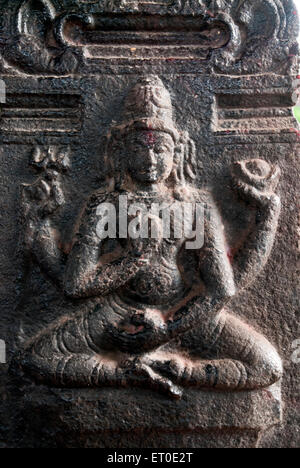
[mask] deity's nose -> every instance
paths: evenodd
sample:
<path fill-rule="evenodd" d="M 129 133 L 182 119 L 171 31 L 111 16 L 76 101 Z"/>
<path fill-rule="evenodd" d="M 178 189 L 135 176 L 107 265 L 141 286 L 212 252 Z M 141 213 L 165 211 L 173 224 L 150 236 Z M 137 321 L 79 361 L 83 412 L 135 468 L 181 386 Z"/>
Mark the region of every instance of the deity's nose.
<path fill-rule="evenodd" d="M 148 147 L 147 149 L 146 156 L 146 161 L 150 164 L 152 165 L 156 163 L 156 158 L 154 150 L 152 147 Z"/>

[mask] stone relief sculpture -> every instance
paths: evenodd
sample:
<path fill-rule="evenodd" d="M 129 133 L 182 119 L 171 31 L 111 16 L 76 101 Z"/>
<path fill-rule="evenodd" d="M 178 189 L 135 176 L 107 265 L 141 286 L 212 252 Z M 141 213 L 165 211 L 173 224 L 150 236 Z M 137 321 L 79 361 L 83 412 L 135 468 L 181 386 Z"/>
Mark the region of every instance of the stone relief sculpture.
<path fill-rule="evenodd" d="M 280 209 L 280 200 L 276 192 L 280 174 L 279 168 L 259 159 L 242 160 L 232 167 L 232 200 L 244 199 L 246 209 L 256 209 L 256 218 L 232 256 L 228 254 L 226 234 L 220 213 L 208 188 L 201 188 L 197 182 L 197 157 L 194 144 L 187 132 L 177 128 L 173 116 L 171 96 L 159 77 L 142 77 L 128 93 L 120 121 L 112 126 L 106 140 L 106 160 L 108 184 L 90 195 L 77 222 L 72 247 L 66 247 L 52 224 L 51 215 L 63 202 L 61 174 L 69 164 L 67 155 L 52 147 L 47 154 L 38 149 L 33 160 L 45 171 L 34 185 L 23 187 L 24 226 L 26 251 L 77 308 L 77 314 L 62 317 L 30 340 L 19 358 L 21 368 L 39 382 L 60 387 L 142 386 L 164 392 L 175 398 L 180 398 L 185 387 L 193 387 L 228 390 L 255 389 L 269 386 L 282 377 L 281 357 L 267 339 L 230 312 L 230 300 L 256 277 L 267 261 L 273 245 Z M 187 238 L 174 236 L 174 222 L 169 240 L 162 236 L 162 213 L 153 220 L 159 234 L 154 238 L 121 238 L 118 232 L 115 238 L 101 240 L 97 232 L 99 217 L 98 207 L 109 202 L 119 213 L 119 196 L 125 196 L 129 203 L 142 203 L 147 207 L 154 203 L 170 207 L 174 202 L 205 206 L 203 247 L 191 250 L 186 248 Z"/>
<path fill-rule="evenodd" d="M 282 74 L 294 66 L 298 48 L 297 43 L 289 44 L 287 38 L 298 27 L 292 3 L 279 0 L 255 0 L 231 1 L 201 0 L 158 2 L 107 1 L 95 2 L 75 2 L 47 0 L 1 0 L 0 6 L 11 13 L 0 20 L 0 24 L 3 31 L 0 46 L 1 53 L 8 67 L 15 66 L 20 72 L 62 75 L 79 72 L 84 75 L 89 74 L 90 60 L 100 59 L 101 68 L 114 67 L 114 57 L 121 57 L 129 63 L 139 58 L 147 57 L 152 60 L 151 65 L 157 63 L 151 52 L 151 48 L 157 49 L 157 58 L 165 55 L 169 58 L 176 57 L 180 51 L 176 45 L 178 31 L 185 31 L 191 42 L 184 43 L 182 58 L 187 52 L 195 60 L 200 61 L 201 67 L 219 74 L 242 74 L 274 71 Z M 140 43 L 150 46 L 141 48 L 141 56 L 137 56 L 139 48 L 131 55 L 132 44 Z M 176 42 L 168 44 L 165 37 L 161 37 L 164 31 L 172 32 Z M 124 48 L 118 49 L 118 35 L 120 31 L 126 32 L 123 41 Z M 151 29 L 151 18 L 150 14 L 154 18 L 155 27 Z M 159 16 L 160 20 L 155 22 L 155 15 Z M 179 30 L 176 18 L 180 20 Z M 140 24 L 136 20 L 140 14 Z M 94 36 L 90 43 L 91 32 Z M 143 17 L 146 13 L 146 19 L 143 23 Z M 145 35 L 149 30 L 152 35 Z M 107 14 L 107 18 L 100 16 Z"/>

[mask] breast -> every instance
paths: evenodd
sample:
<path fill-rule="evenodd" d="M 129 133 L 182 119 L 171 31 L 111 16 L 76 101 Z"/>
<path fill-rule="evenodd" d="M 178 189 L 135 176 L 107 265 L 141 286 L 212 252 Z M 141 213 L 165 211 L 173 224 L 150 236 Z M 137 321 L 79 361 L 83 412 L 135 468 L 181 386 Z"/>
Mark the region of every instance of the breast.
<path fill-rule="evenodd" d="M 184 286 L 181 275 L 176 264 L 167 263 L 163 258 L 159 263 L 145 266 L 139 273 L 127 286 L 125 293 L 128 297 L 144 304 L 155 305 L 163 304 L 174 301 L 178 297 L 182 295 L 184 291 Z"/>

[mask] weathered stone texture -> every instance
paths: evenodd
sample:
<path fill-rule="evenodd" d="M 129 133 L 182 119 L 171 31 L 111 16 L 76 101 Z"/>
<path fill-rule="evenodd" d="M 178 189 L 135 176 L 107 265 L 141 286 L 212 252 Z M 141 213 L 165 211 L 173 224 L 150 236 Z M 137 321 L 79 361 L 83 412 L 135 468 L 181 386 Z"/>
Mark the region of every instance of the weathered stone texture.
<path fill-rule="evenodd" d="M 163 1 L 155 2 L 123 1 L 87 2 L 71 0 L 0 0 L 0 58 L 1 77 L 7 89 L 0 116 L 0 235 L 2 248 L 0 252 L 0 339 L 6 340 L 8 364 L 0 364 L 0 447 L 299 447 L 299 365 L 292 357 L 294 340 L 299 339 L 299 219 L 297 211 L 299 187 L 299 133 L 292 109 L 296 97 L 298 61 L 298 16 L 291 0 Z M 204 244 L 193 250 L 186 249 L 187 236 L 162 235 L 162 214 L 152 218 L 159 234 L 156 239 L 99 239 L 97 206 L 108 202 L 118 208 L 120 194 L 135 203 L 191 204 L 204 206 Z"/>

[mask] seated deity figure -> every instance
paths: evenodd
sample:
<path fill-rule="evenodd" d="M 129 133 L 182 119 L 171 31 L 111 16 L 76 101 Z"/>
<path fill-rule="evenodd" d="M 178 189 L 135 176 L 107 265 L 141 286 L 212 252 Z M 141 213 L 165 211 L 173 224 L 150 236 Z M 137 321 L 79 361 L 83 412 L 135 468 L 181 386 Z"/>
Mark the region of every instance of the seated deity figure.
<path fill-rule="evenodd" d="M 51 220 L 51 213 L 42 213 L 33 206 L 27 213 L 25 247 L 43 273 L 60 288 L 62 294 L 72 302 L 77 312 L 61 317 L 26 343 L 18 358 L 19 368 L 38 382 L 57 387 L 122 387 L 139 386 L 164 392 L 178 399 L 188 387 L 233 391 L 244 389 L 250 390 L 271 386 L 283 376 L 281 359 L 272 344 L 252 327 L 230 312 L 229 304 L 233 297 L 254 279 L 266 263 L 274 242 L 280 210 L 280 200 L 276 192 L 280 173 L 277 167 L 258 159 L 235 162 L 232 168 L 232 196 L 257 212 L 256 220 L 240 242 L 233 255 L 229 255 L 224 222 L 210 189 L 199 187 L 197 180 L 198 167 L 195 146 L 187 132 L 179 131 L 174 122 L 170 94 L 158 76 L 142 77 L 127 95 L 121 119 L 111 127 L 106 139 L 105 160 L 108 182 L 89 196 L 76 224 L 72 245 L 65 251 Z M 129 211 L 125 232 L 120 233 L 120 223 L 116 222 L 115 236 L 100 236 L 101 207 L 112 207 L 117 221 L 122 217 L 120 200 L 126 200 L 127 206 L 142 205 L 150 212 L 153 205 L 162 207 L 157 215 L 150 214 L 148 221 L 155 232 L 154 236 L 128 235 L 129 224 L 136 221 Z M 178 228 L 183 222 L 173 208 L 185 204 L 192 207 L 193 232 L 203 228 L 203 241 L 194 248 L 186 248 L 192 237 Z M 170 236 L 164 236 L 164 213 L 170 213 Z M 41 182 L 51 198 L 51 180 Z M 203 207 L 201 223 L 197 224 L 197 206 Z"/>

